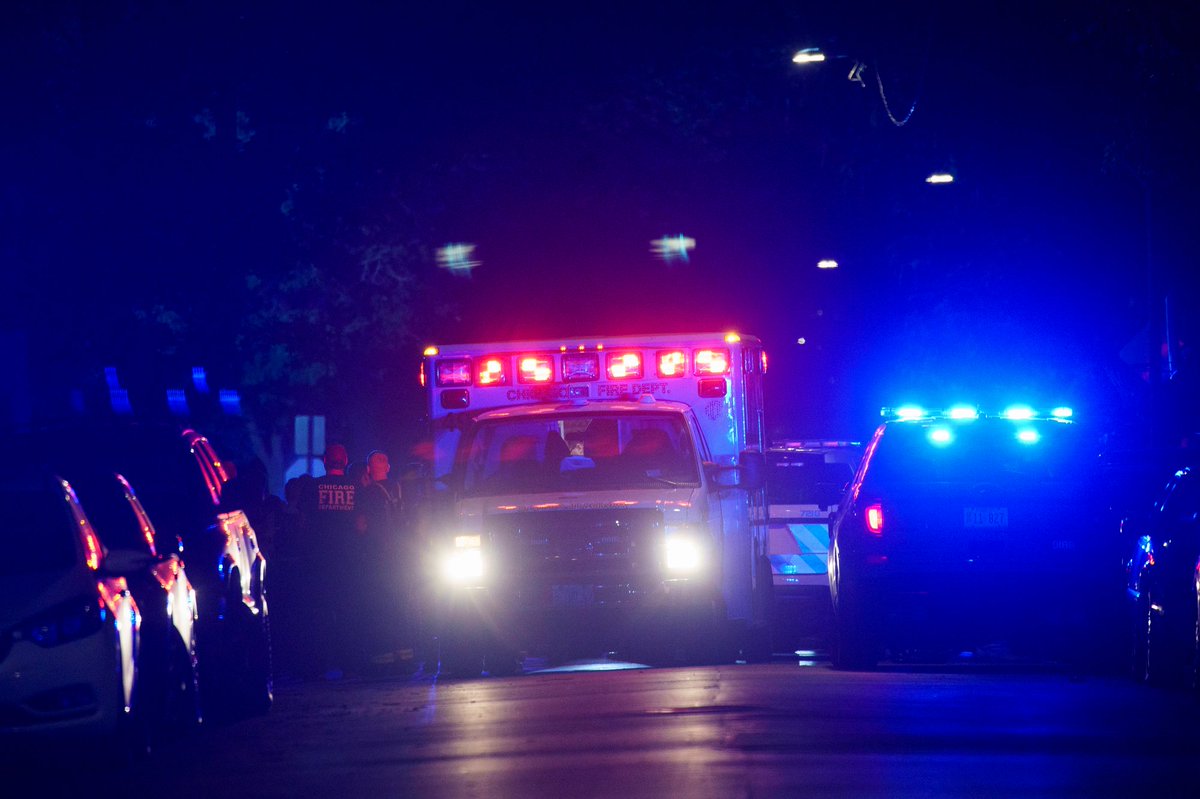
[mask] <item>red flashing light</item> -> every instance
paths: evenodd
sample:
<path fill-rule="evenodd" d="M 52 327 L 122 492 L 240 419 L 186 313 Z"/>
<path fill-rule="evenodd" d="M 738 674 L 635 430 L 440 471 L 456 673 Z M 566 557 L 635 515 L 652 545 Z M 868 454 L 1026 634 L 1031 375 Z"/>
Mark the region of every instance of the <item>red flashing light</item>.
<path fill-rule="evenodd" d="M 472 381 L 470 358 L 452 358 L 436 361 L 436 382 L 439 387 L 458 386 L 470 386 Z"/>
<path fill-rule="evenodd" d="M 484 386 L 508 385 L 510 381 L 508 365 L 509 359 L 503 356 L 487 356 L 477 360 L 476 385 Z"/>
<path fill-rule="evenodd" d="M 546 383 L 552 381 L 554 374 L 552 357 L 548 355 L 523 355 L 518 358 L 519 374 L 519 380 L 523 383 Z"/>
<path fill-rule="evenodd" d="M 562 378 L 564 382 L 592 381 L 599 379 L 599 360 L 596 354 L 574 353 L 570 354 L 564 354 L 560 357 L 561 362 Z"/>
<path fill-rule="evenodd" d="M 882 534 L 884 522 L 884 516 L 882 506 L 877 503 L 867 506 L 864 513 L 867 529 L 872 534 L 878 536 Z"/>
<path fill-rule="evenodd" d="M 722 398 L 726 396 L 727 390 L 727 381 L 724 377 L 710 378 L 703 378 L 698 381 L 697 390 L 698 396 L 704 398 Z"/>
<path fill-rule="evenodd" d="M 681 377 L 686 374 L 687 362 L 685 353 L 681 350 L 673 350 L 669 351 L 660 351 L 656 353 L 657 373 L 659 377 Z"/>
<path fill-rule="evenodd" d="M 607 371 L 610 379 L 641 379 L 643 375 L 642 356 L 637 352 L 628 351 L 611 353 L 607 355 Z"/>
<path fill-rule="evenodd" d="M 704 374 L 717 375 L 723 375 L 728 373 L 730 368 L 730 357 L 728 349 L 703 349 L 695 351 L 694 356 L 695 372 L 698 376 Z"/>

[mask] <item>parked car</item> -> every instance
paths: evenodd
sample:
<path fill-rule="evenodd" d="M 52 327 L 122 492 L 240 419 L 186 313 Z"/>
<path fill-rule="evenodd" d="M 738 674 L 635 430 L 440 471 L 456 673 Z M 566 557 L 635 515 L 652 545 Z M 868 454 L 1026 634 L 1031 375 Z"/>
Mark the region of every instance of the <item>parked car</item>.
<path fill-rule="evenodd" d="M 206 719 L 235 718 L 267 711 L 272 700 L 269 621 L 265 575 L 266 562 L 246 513 L 221 501 L 230 476 L 210 440 L 194 429 L 163 423 L 127 423 L 119 424 L 72 424 L 38 430 L 20 437 L 20 450 L 30 458 L 67 473 L 119 473 L 137 488 L 137 496 L 156 532 L 155 552 L 176 552 L 187 565 L 187 576 L 197 595 L 195 634 L 202 706 Z"/>
<path fill-rule="evenodd" d="M 1148 512 L 1129 517 L 1123 522 L 1122 531 L 1134 544 L 1127 563 L 1127 594 L 1132 624 L 1132 672 L 1135 679 L 1169 687 L 1181 687 L 1200 692 L 1200 558 L 1200 474 L 1194 466 L 1186 466 L 1173 473 Z"/>
<path fill-rule="evenodd" d="M 114 573 L 97 535 L 70 484 L 60 478 L 5 474 L 0 480 L 0 507 L 4 507 L 5 523 L 0 526 L 0 698 L 0 753 L 6 758 L 55 743 L 68 743 L 92 751 L 106 747 L 131 755 L 144 745 L 137 703 L 141 613 L 124 576 Z"/>
<path fill-rule="evenodd" d="M 201 720 L 196 635 L 197 601 L 176 541 L 162 540 L 129 482 L 120 473 L 71 471 L 70 480 L 105 549 L 107 570 L 124 577 L 141 613 L 141 643 L 138 660 L 139 687 L 136 699 L 154 740 L 190 732 Z"/>
<path fill-rule="evenodd" d="M 1021 406 L 993 415 L 964 407 L 935 413 L 906 409 L 878 427 L 832 523 L 829 580 L 834 616 L 833 664 L 840 668 L 871 668 L 884 656 L 972 653 L 1060 662 L 1075 668 L 1110 668 L 1119 623 L 1120 555 L 1115 536 L 1103 536 L 1104 503 L 1097 493 L 1095 444 L 1084 426 L 1073 422 L 1065 409 L 1043 415 Z"/>

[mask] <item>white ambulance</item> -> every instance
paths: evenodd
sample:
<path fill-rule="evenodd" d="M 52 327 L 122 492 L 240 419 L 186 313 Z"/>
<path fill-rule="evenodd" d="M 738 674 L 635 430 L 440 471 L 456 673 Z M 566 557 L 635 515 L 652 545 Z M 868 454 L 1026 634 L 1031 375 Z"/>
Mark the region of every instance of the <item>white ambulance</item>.
<path fill-rule="evenodd" d="M 430 531 L 439 548 L 436 563 L 442 593 L 440 635 L 442 669 L 458 674 L 503 673 L 516 669 L 521 653 L 558 660 L 613 652 L 653 662 L 768 654 L 768 624 L 772 598 L 772 571 L 766 555 L 762 382 L 765 360 L 760 342 L 751 336 L 717 334 L 617 336 L 428 347 L 421 375 L 429 393 L 433 468 L 443 501 Z"/>

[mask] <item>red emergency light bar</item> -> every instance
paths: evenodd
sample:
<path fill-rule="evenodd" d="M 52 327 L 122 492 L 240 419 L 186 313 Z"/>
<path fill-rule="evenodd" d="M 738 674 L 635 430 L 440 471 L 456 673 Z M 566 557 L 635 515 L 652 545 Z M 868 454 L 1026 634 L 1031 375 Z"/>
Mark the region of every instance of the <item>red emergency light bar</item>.
<path fill-rule="evenodd" d="M 511 362 L 507 356 L 487 356 L 477 360 L 476 383 L 481 386 L 509 385 L 510 381 L 509 369 Z"/>
<path fill-rule="evenodd" d="M 695 374 L 700 375 L 723 375 L 728 373 L 730 369 L 730 360 L 729 349 L 702 349 L 696 351 L 694 356 L 695 362 Z"/>
<path fill-rule="evenodd" d="M 641 379 L 643 375 L 642 355 L 638 352 L 630 351 L 608 353 L 607 357 L 607 372 L 610 378 L 615 380 L 628 379 Z"/>
<path fill-rule="evenodd" d="M 554 376 L 553 361 L 551 355 L 523 355 L 518 357 L 518 375 L 521 383 L 547 383 L 552 381 Z"/>
<path fill-rule="evenodd" d="M 681 350 L 672 350 L 668 351 L 658 351 L 656 355 L 657 367 L 657 373 L 659 377 L 681 377 L 685 375 L 687 370 L 687 361 L 686 354 Z"/>
<path fill-rule="evenodd" d="M 560 356 L 563 382 L 593 381 L 599 379 L 599 359 L 596 354 L 580 353 L 571 353 Z"/>
<path fill-rule="evenodd" d="M 472 381 L 470 358 L 450 358 L 437 361 L 436 370 L 436 383 L 439 387 L 460 386 L 470 386 Z"/>

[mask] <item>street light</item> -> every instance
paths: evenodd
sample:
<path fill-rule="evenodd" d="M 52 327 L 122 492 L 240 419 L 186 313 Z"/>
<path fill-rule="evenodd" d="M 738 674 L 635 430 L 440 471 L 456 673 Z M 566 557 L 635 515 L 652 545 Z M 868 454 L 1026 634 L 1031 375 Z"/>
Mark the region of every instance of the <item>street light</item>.
<path fill-rule="evenodd" d="M 839 59 L 849 59 L 849 56 L 841 55 L 828 56 L 817 47 L 803 48 L 792 56 L 793 63 L 804 65 L 825 62 L 828 58 Z M 904 126 L 909 120 L 915 110 L 916 101 L 915 97 L 903 119 L 899 119 L 894 115 L 890 107 L 879 71 L 876 67 L 874 72 L 879 94 L 886 112 L 891 122 L 898 127 Z M 853 58 L 853 64 L 847 77 L 849 81 L 856 83 L 865 88 L 866 84 L 863 75 L 870 68 L 865 62 Z"/>

